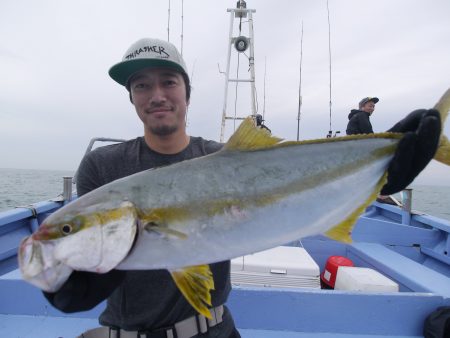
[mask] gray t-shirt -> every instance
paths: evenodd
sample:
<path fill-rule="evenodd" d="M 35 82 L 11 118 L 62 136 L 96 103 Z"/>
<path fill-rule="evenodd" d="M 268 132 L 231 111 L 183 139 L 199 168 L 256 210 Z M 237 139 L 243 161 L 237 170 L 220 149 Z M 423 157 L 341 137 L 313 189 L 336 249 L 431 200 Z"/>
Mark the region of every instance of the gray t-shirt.
<path fill-rule="evenodd" d="M 108 297 L 106 310 L 100 315 L 100 324 L 110 326 L 115 326 L 128 330 L 134 330 L 153 329 L 167 326 L 194 315 L 196 312 L 180 293 L 167 270 L 149 270 L 147 271 L 127 271 L 124 282 Z M 191 137 L 188 147 L 179 153 L 171 155 L 157 153 L 148 147 L 143 136 L 130 141 L 98 148 L 86 155 L 80 165 L 77 180 L 77 191 L 80 196 L 111 181 L 142 171 L 206 155 L 221 150 L 222 144 L 197 137 Z M 230 278 L 230 261 L 218 263 L 211 264 L 215 285 L 215 290 L 211 292 L 213 306 L 224 304 L 231 289 Z M 214 337 L 223 336 L 216 333 Z M 229 336 L 224 331 L 224 337 Z M 230 317 L 227 312 L 226 317 Z"/>

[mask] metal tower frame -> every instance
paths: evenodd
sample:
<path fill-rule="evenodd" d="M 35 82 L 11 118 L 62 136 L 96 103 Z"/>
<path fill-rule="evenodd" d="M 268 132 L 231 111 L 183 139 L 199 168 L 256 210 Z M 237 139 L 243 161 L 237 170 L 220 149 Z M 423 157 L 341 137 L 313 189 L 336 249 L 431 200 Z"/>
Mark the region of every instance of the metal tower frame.
<path fill-rule="evenodd" d="M 224 141 L 225 128 L 226 120 L 244 120 L 247 116 L 244 117 L 232 116 L 227 115 L 228 86 L 230 82 L 246 82 L 250 83 L 251 89 L 251 109 L 253 118 L 256 119 L 256 99 L 255 95 L 256 91 L 255 86 L 254 54 L 254 45 L 253 24 L 252 13 L 257 11 L 253 9 L 241 8 L 226 9 L 230 14 L 230 24 L 228 44 L 228 50 L 227 65 L 225 75 L 224 102 L 223 106 L 220 142 Z M 250 79 L 234 79 L 230 78 L 230 64 L 232 47 L 239 37 L 233 37 L 233 24 L 235 18 L 242 18 L 248 16 L 249 34 L 248 40 L 249 44 L 249 65 Z M 240 51 L 234 50 L 238 53 Z"/>

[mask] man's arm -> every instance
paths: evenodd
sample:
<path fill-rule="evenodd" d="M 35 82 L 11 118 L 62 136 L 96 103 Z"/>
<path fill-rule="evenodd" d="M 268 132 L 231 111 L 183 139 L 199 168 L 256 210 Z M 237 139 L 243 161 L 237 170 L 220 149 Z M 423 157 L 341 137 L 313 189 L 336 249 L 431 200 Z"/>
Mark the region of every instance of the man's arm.
<path fill-rule="evenodd" d="M 43 292 L 44 295 L 53 306 L 61 311 L 68 313 L 75 312 L 86 311 L 91 309 L 103 301 L 118 287 L 125 277 L 125 271 L 113 270 L 104 274 L 81 271 L 74 271 L 60 289 L 54 293 Z"/>
<path fill-rule="evenodd" d="M 89 310 L 97 305 L 107 298 L 121 283 L 125 276 L 125 271 L 113 270 L 104 274 L 100 274 L 83 271 L 74 271 L 69 277 L 59 290 L 53 293 L 43 292 L 44 295 L 53 306 L 63 312 L 76 312 Z M 79 197 L 102 185 L 94 159 L 88 154 L 83 159 L 79 167 L 77 177 L 77 192 Z"/>

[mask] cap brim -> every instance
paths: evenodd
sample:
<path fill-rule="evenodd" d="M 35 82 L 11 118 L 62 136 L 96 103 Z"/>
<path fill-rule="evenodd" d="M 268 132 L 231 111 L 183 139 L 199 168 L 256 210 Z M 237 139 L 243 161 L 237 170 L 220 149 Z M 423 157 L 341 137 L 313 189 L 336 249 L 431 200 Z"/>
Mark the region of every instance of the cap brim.
<path fill-rule="evenodd" d="M 109 73 L 110 77 L 121 85 L 126 86 L 127 82 L 131 75 L 143 69 L 148 68 L 170 68 L 185 74 L 185 70 L 179 65 L 171 61 L 160 59 L 136 59 L 132 60 L 129 60 L 118 63 L 110 68 Z"/>
<path fill-rule="evenodd" d="M 374 98 L 371 98 L 371 100 L 368 100 L 374 102 L 375 104 L 379 102 L 379 99 L 376 97 L 372 97 Z"/>

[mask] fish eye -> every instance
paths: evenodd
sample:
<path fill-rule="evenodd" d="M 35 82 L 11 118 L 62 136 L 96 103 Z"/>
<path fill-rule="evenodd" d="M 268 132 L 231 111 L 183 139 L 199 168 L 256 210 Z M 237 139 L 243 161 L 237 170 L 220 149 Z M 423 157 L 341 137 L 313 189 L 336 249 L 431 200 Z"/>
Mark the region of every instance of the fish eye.
<path fill-rule="evenodd" d="M 67 235 L 71 233 L 72 231 L 72 226 L 69 224 L 64 224 L 61 228 L 62 233 L 65 235 Z"/>

